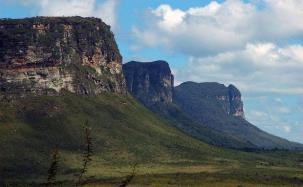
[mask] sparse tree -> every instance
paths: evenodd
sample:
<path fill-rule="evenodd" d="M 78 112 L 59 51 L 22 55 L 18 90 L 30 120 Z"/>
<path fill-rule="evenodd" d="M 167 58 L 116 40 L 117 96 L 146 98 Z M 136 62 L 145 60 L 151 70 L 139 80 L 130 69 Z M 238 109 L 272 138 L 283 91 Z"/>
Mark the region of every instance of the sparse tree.
<path fill-rule="evenodd" d="M 56 178 L 58 170 L 59 156 L 59 152 L 57 148 L 53 150 L 52 155 L 52 161 L 48 170 L 47 185 L 47 186 L 51 186 L 55 184 L 56 182 Z"/>
<path fill-rule="evenodd" d="M 78 179 L 77 186 L 81 186 L 83 183 L 83 177 L 87 172 L 88 166 L 89 164 L 92 160 L 93 150 L 93 146 L 91 134 L 91 127 L 89 127 L 89 125 L 87 121 L 86 121 L 84 126 L 85 142 L 85 149 L 83 153 L 82 163 L 82 167 L 80 171 L 80 173 Z"/>
<path fill-rule="evenodd" d="M 133 165 L 132 169 L 132 173 L 126 177 L 127 178 L 123 181 L 122 182 L 119 186 L 120 187 L 127 187 L 131 182 L 134 178 L 136 174 L 137 164 L 137 163 Z"/>

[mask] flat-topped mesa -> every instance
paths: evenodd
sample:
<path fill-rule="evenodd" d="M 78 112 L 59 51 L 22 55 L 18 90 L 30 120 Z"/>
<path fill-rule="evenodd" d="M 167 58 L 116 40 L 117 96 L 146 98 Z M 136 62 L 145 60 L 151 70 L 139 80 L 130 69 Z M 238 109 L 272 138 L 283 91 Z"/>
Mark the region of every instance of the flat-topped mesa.
<path fill-rule="evenodd" d="M 196 83 L 192 82 L 185 82 L 176 88 L 176 100 L 181 99 L 178 97 L 183 95 L 178 93 L 186 93 L 185 95 L 189 94 L 190 95 L 194 95 L 198 98 L 201 97 L 213 102 L 212 104 L 217 105 L 218 108 L 221 108 L 221 111 L 227 114 L 245 119 L 244 111 L 243 107 L 243 103 L 241 99 L 241 94 L 239 90 L 233 85 L 230 85 L 227 87 L 223 84 L 218 83 L 214 82 Z"/>
<path fill-rule="evenodd" d="M 40 95 L 44 94 L 51 95 L 55 95 L 64 90 L 78 94 L 95 95 L 104 92 L 127 93 L 126 86 L 122 70 L 122 58 L 120 54 L 112 32 L 110 31 L 110 27 L 97 18 L 67 17 L 34 17 L 36 18 L 14 19 L 0 19 L 0 88 L 2 93 L 24 95 L 30 93 Z"/>
<path fill-rule="evenodd" d="M 146 63 L 132 61 L 123 65 L 123 71 L 126 79 L 128 91 L 136 98 L 145 105 L 145 106 L 154 111 L 158 111 L 160 105 L 164 105 L 172 103 L 172 99 L 174 83 L 174 78 L 167 62 L 163 61 L 145 62 Z"/>

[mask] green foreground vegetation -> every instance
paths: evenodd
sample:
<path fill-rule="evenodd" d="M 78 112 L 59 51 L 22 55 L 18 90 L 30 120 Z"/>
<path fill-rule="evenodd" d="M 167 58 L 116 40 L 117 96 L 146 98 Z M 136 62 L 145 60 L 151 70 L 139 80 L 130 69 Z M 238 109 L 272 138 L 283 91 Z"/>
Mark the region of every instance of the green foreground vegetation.
<path fill-rule="evenodd" d="M 77 96 L 67 93 L 62 96 L 50 96 L 30 97 L 23 99 L 15 99 L 8 102 L 3 102 L 0 107 L 0 183 L 15 186 L 19 184 L 24 187 L 26 183 L 30 186 L 38 185 L 46 182 L 53 149 L 58 150 L 59 154 L 58 170 L 56 180 L 61 185 L 71 186 L 81 168 L 84 139 L 83 126 L 86 121 L 90 124 L 93 146 L 93 157 L 88 167 L 88 171 L 84 176 L 87 186 L 117 186 L 131 173 L 133 164 L 138 164 L 134 178 L 129 186 L 269 186 L 273 185 L 280 186 L 298 186 L 303 185 L 303 153 L 282 151 L 244 152 L 220 148 L 209 145 L 188 136 L 173 127 L 169 122 L 159 118 L 142 106 L 131 97 L 112 94 L 105 94 L 94 97 Z"/>

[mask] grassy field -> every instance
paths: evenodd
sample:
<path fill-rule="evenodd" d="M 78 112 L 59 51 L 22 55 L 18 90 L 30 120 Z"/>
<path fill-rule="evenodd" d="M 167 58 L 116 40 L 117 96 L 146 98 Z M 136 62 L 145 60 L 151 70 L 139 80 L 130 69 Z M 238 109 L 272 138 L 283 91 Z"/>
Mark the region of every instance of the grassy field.
<path fill-rule="evenodd" d="M 257 165 L 253 166 L 247 166 L 240 164 L 235 164 L 233 165 L 205 165 L 183 166 L 169 166 L 161 165 L 152 167 L 142 166 L 138 170 L 138 174 L 132 181 L 130 186 L 231 186 L 235 187 L 240 186 L 303 186 L 302 173 L 302 169 L 291 167 L 276 167 L 274 166 L 270 167 Z M 123 177 L 114 177 L 113 179 L 107 178 L 98 181 L 95 177 L 88 186 L 117 186 L 123 179 Z M 127 176 L 127 172 L 123 174 Z M 128 172 L 130 174 L 130 168 Z"/>
<path fill-rule="evenodd" d="M 225 186 L 229 187 L 250 186 L 303 186 L 303 169 L 298 167 L 297 168 L 284 166 L 263 166 L 259 165 L 251 166 L 246 166 L 241 164 L 229 165 L 190 165 L 167 165 L 163 164 L 153 165 L 142 165 L 144 164 L 138 166 L 135 177 L 131 182 L 129 186 L 190 186 Z M 86 176 L 87 181 L 85 186 L 90 187 L 117 186 L 126 179 L 124 178 L 131 173 L 132 167 L 130 166 L 101 166 L 99 164 L 98 168 L 91 166 L 89 172 Z M 58 186 L 73 186 L 73 184 L 69 181 L 74 179 L 74 176 L 60 176 Z M 27 185 L 30 186 L 40 186 L 38 185 Z"/>
<path fill-rule="evenodd" d="M 19 184 L 21 186 L 45 183 L 47 176 L 47 171 L 51 162 L 51 151 L 58 148 L 60 158 L 57 176 L 57 181 L 63 186 L 71 186 L 81 168 L 84 139 L 83 130 L 83 125 L 87 120 L 92 130 L 93 147 L 94 153 L 85 178 L 88 186 L 116 186 L 130 174 L 134 163 L 138 164 L 135 177 L 130 185 L 137 186 L 249 186 L 263 185 L 298 186 L 303 184 L 303 168 L 300 164 L 303 160 L 303 154 L 299 153 L 278 151 L 251 153 L 225 149 L 212 146 L 190 137 L 182 133 L 166 121 L 157 117 L 128 96 L 108 94 L 94 97 L 76 96 L 72 94 L 56 97 L 35 97 L 5 102 L 0 105 L 0 183 L 15 186 Z"/>

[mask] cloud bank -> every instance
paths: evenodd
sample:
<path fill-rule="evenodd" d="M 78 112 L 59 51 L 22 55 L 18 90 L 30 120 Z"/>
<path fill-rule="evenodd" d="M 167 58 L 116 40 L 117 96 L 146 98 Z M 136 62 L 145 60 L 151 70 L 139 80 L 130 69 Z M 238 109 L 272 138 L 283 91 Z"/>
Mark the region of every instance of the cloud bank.
<path fill-rule="evenodd" d="M 215 80 L 227 84 L 233 83 L 239 87 L 244 92 L 252 94 L 255 93 L 264 93 L 268 92 L 272 93 L 295 94 L 303 94 L 303 85 L 302 87 L 303 78 L 302 74 L 303 70 L 303 46 L 299 45 L 292 45 L 284 47 L 279 47 L 272 43 L 256 43 L 254 44 L 247 44 L 244 49 L 220 53 L 216 55 L 207 57 L 191 57 L 181 70 L 176 72 L 178 79 L 185 80 L 191 80 L 199 82 L 210 81 Z"/>
<path fill-rule="evenodd" d="M 35 4 L 39 10 L 38 14 L 42 16 L 74 16 L 93 17 L 97 17 L 102 19 L 106 23 L 110 25 L 115 28 L 117 23 L 116 10 L 118 4 L 118 0 L 105 0 L 101 2 L 94 0 L 43 0 L 35 1 L 31 0 L 27 1 L 23 0 L 23 3 L 28 4 L 26 5 Z"/>
<path fill-rule="evenodd" d="M 155 9 L 151 9 L 145 27 L 141 29 L 133 28 L 136 35 L 137 45 L 146 46 L 163 46 L 166 48 L 192 56 L 198 56 L 214 54 L 230 50 L 244 48 L 247 43 L 259 41 L 272 42 L 284 42 L 290 39 L 300 39 L 303 35 L 303 1 L 299 0 L 263 0 L 264 7 L 260 7 L 262 3 L 257 4 L 251 3 L 245 3 L 241 0 L 227 0 L 220 4 L 214 0 L 205 6 L 190 8 L 186 10 L 174 9 L 169 5 L 164 4 Z M 150 43 L 151 38 L 158 38 L 159 42 Z"/>

